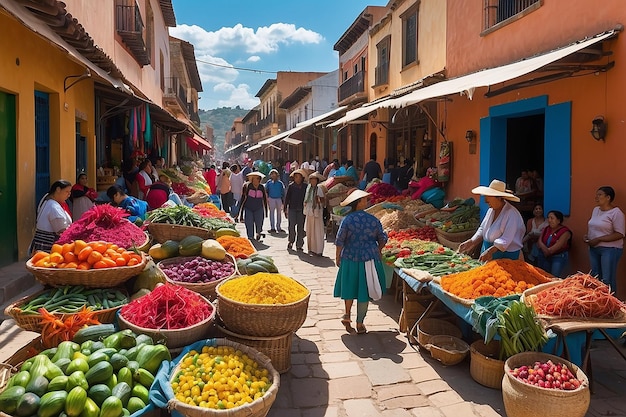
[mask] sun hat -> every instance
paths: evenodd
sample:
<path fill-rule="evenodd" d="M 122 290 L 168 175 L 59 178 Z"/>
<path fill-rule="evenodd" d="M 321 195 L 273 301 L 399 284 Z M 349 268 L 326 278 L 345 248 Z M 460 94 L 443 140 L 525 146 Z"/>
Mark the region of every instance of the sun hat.
<path fill-rule="evenodd" d="M 308 176 L 309 180 L 313 178 L 319 179 L 318 180 L 318 182 L 325 181 L 326 179 L 323 175 L 318 172 L 313 172 Z"/>
<path fill-rule="evenodd" d="M 303 169 L 297 169 L 292 172 L 291 171 L 290 177 L 292 177 L 296 174 L 300 174 L 303 178 L 304 179 L 306 179 L 308 176 L 307 172 Z"/>
<path fill-rule="evenodd" d="M 258 176 L 261 181 L 264 177 L 265 179 L 265 175 L 260 172 L 256 171 L 254 171 L 249 173 L 245 176 L 248 178 L 251 176 Z"/>
<path fill-rule="evenodd" d="M 340 204 L 340 206 L 345 206 L 349 205 L 355 201 L 367 196 L 371 195 L 371 193 L 363 191 L 364 190 L 354 189 Z"/>
<path fill-rule="evenodd" d="M 490 186 L 479 186 L 473 189 L 472 188 L 472 193 L 486 196 L 490 196 L 501 197 L 507 200 L 518 202 L 520 201 L 519 197 L 515 196 L 511 190 L 506 189 L 506 184 L 502 181 L 495 179 L 491 181 Z"/>
<path fill-rule="evenodd" d="M 278 175 L 279 173 L 277 169 L 271 169 L 268 174 L 270 176 L 273 174 L 271 173 L 276 173 Z"/>

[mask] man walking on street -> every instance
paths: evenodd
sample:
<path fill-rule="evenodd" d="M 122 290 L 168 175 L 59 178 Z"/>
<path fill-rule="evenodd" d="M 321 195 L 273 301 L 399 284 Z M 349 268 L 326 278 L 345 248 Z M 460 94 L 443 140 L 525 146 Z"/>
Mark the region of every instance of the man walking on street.
<path fill-rule="evenodd" d="M 288 220 L 288 244 L 287 249 L 292 251 L 294 242 L 298 251 L 302 251 L 304 243 L 304 229 L 305 217 L 303 211 L 304 201 L 306 189 L 306 185 L 304 179 L 307 173 L 301 169 L 297 169 L 290 174 L 294 181 L 289 184 L 286 192 L 284 206 L 284 212 Z"/>

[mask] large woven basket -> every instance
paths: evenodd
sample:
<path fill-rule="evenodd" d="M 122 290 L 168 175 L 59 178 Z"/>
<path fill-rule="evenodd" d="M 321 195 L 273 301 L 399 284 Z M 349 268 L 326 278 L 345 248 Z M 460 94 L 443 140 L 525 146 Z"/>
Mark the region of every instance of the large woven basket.
<path fill-rule="evenodd" d="M 293 332 L 288 333 L 284 335 L 275 337 L 261 337 L 242 335 L 231 331 L 222 326 L 218 325 L 218 330 L 225 338 L 245 345 L 253 348 L 259 351 L 269 357 L 275 369 L 281 374 L 287 372 L 291 367 L 291 349 Z"/>
<path fill-rule="evenodd" d="M 452 233 L 443 231 L 439 228 L 435 228 L 436 235 L 442 244 L 444 243 L 440 240 L 443 238 L 446 242 L 452 242 L 461 243 L 472 237 L 476 231 L 476 229 L 460 232 L 456 232 Z"/>
<path fill-rule="evenodd" d="M 432 343 L 431 338 L 435 336 L 442 335 L 453 336 L 459 339 L 462 337 L 462 332 L 457 326 L 443 319 L 425 318 L 420 321 L 417 325 L 417 340 L 420 345 L 424 347 Z"/>
<path fill-rule="evenodd" d="M 19 308 L 37 297 L 46 291 L 44 290 L 29 296 L 24 297 L 7 306 L 5 310 L 5 314 L 13 318 L 18 326 L 25 330 L 41 333 L 42 328 L 41 319 L 44 317 L 38 313 L 26 313 Z M 101 323 L 114 323 L 116 313 L 122 306 L 112 308 L 99 310 L 94 311 L 94 318 L 98 320 Z M 65 314 L 61 313 L 50 313 L 63 320 L 74 314 L 70 313 Z M 125 289 L 120 289 L 124 294 L 128 296 Z"/>
<path fill-rule="evenodd" d="M 37 337 L 17 351 L 3 363 L 0 363 L 0 392 L 3 390 L 11 376 L 17 372 L 23 362 L 33 357 L 44 350 L 40 337 Z"/>
<path fill-rule="evenodd" d="M 463 361 L 469 352 L 469 345 L 457 337 L 445 335 L 438 335 L 430 337 L 430 343 L 425 346 L 430 352 L 431 356 L 447 366 L 455 365 Z"/>
<path fill-rule="evenodd" d="M 120 313 L 118 319 L 120 328 L 125 329 L 130 329 L 137 334 L 146 334 L 156 341 L 163 341 L 168 348 L 178 348 L 186 346 L 199 340 L 206 339 L 210 330 L 213 325 L 215 317 L 215 307 L 210 301 L 203 297 L 204 300 L 211 305 L 212 311 L 209 317 L 198 323 L 187 328 L 170 330 L 162 329 L 152 329 L 140 327 L 130 322 Z"/>
<path fill-rule="evenodd" d="M 190 283 L 177 281 L 170 279 L 165 271 L 162 267 L 169 264 L 174 263 L 183 262 L 187 259 L 191 259 L 191 257 L 179 257 L 167 259 L 159 262 L 157 266 L 165 276 L 167 281 L 173 284 L 178 285 L 198 293 L 208 298 L 209 300 L 214 301 L 217 299 L 216 288 L 220 283 L 239 274 L 235 258 L 230 254 L 226 252 L 226 260 L 234 265 L 234 273 L 231 275 L 215 281 L 206 283 Z"/>
<path fill-rule="evenodd" d="M 248 304 L 239 302 L 223 296 L 220 292 L 220 286 L 231 279 L 238 279 L 234 277 L 224 281 L 216 287 L 217 297 L 217 314 L 227 328 L 234 332 L 245 335 L 267 337 L 280 336 L 298 330 L 306 319 L 310 296 L 310 292 L 307 288 L 307 295 L 300 300 L 289 304 L 277 304 L 273 305 L 259 304 Z M 305 288 L 307 287 L 299 283 Z"/>
<path fill-rule="evenodd" d="M 501 389 L 502 381 L 504 374 L 504 361 L 497 359 L 500 351 L 500 342 L 494 340 L 486 345 L 482 340 L 478 340 L 470 345 L 470 374 L 475 381 L 485 386 L 496 389 Z"/>
<path fill-rule="evenodd" d="M 212 238 L 216 237 L 214 231 L 204 228 L 161 223 L 149 223 L 148 228 L 149 232 L 155 241 L 159 243 L 163 243 L 168 240 L 180 241 L 181 240 L 188 236 L 198 236 L 204 239 Z"/>
<path fill-rule="evenodd" d="M 115 267 L 109 268 L 85 270 L 66 268 L 62 269 L 35 267 L 29 259 L 26 264 L 26 269 L 30 271 L 38 281 L 45 285 L 57 286 L 68 285 L 81 285 L 85 287 L 98 288 L 109 288 L 119 286 L 132 277 L 141 273 L 147 262 L 146 256 L 142 254 L 142 260 L 139 264 L 132 266 Z"/>
<path fill-rule="evenodd" d="M 245 345 L 225 339 L 216 339 L 217 346 L 230 346 L 239 351 L 247 355 L 256 362 L 260 368 L 264 368 L 268 370 L 271 386 L 263 396 L 250 403 L 234 408 L 226 410 L 218 410 L 198 407 L 189 405 L 175 399 L 168 400 L 168 410 L 175 410 L 188 417 L 265 417 L 268 413 L 276 398 L 280 385 L 280 374 L 272 365 L 270 358 L 254 349 Z M 180 362 L 172 371 L 170 382 L 171 382 L 180 369 Z"/>
<path fill-rule="evenodd" d="M 506 361 L 504 366 L 505 374 L 502 380 L 502 390 L 504 406 L 508 417 L 545 416 L 585 417 L 590 404 L 590 395 L 589 382 L 585 374 L 575 365 L 568 361 L 556 356 L 539 352 L 524 352 L 512 356 Z M 545 362 L 550 359 L 555 364 L 564 363 L 581 383 L 577 389 L 571 390 L 565 390 L 549 388 L 543 388 L 523 382 L 511 374 L 511 370 L 524 365 L 532 367 L 536 361 Z"/>

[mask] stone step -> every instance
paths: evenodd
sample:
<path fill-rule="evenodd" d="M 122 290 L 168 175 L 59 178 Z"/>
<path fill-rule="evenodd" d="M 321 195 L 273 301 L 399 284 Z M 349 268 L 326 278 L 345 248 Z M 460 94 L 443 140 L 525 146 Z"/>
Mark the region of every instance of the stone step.
<path fill-rule="evenodd" d="M 37 282 L 32 274 L 26 270 L 23 262 L 19 262 L 0 268 L 0 305 L 2 318 L 4 319 L 4 309 L 11 303 L 20 298 L 34 293 L 41 290 L 44 287 L 38 282 Z"/>

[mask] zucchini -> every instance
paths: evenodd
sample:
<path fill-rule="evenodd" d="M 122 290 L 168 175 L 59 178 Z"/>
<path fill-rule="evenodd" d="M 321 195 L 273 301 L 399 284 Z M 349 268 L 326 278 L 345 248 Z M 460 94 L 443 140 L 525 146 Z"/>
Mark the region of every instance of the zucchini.
<path fill-rule="evenodd" d="M 65 404 L 68 394 L 66 391 L 53 391 L 47 393 L 41 397 L 40 405 L 37 413 L 38 417 L 53 417 L 57 416 L 64 410 Z"/>
<path fill-rule="evenodd" d="M 116 332 L 116 327 L 112 324 L 101 324 L 99 325 L 89 326 L 79 330 L 74 336 L 73 341 L 79 344 L 81 344 L 89 340 L 94 341 L 98 341 L 102 338 L 108 337 Z"/>
<path fill-rule="evenodd" d="M 100 383 L 105 383 L 113 374 L 113 368 L 111 364 L 107 361 L 103 361 L 97 363 L 89 369 L 89 371 L 85 374 L 85 378 L 90 386 Z"/>

